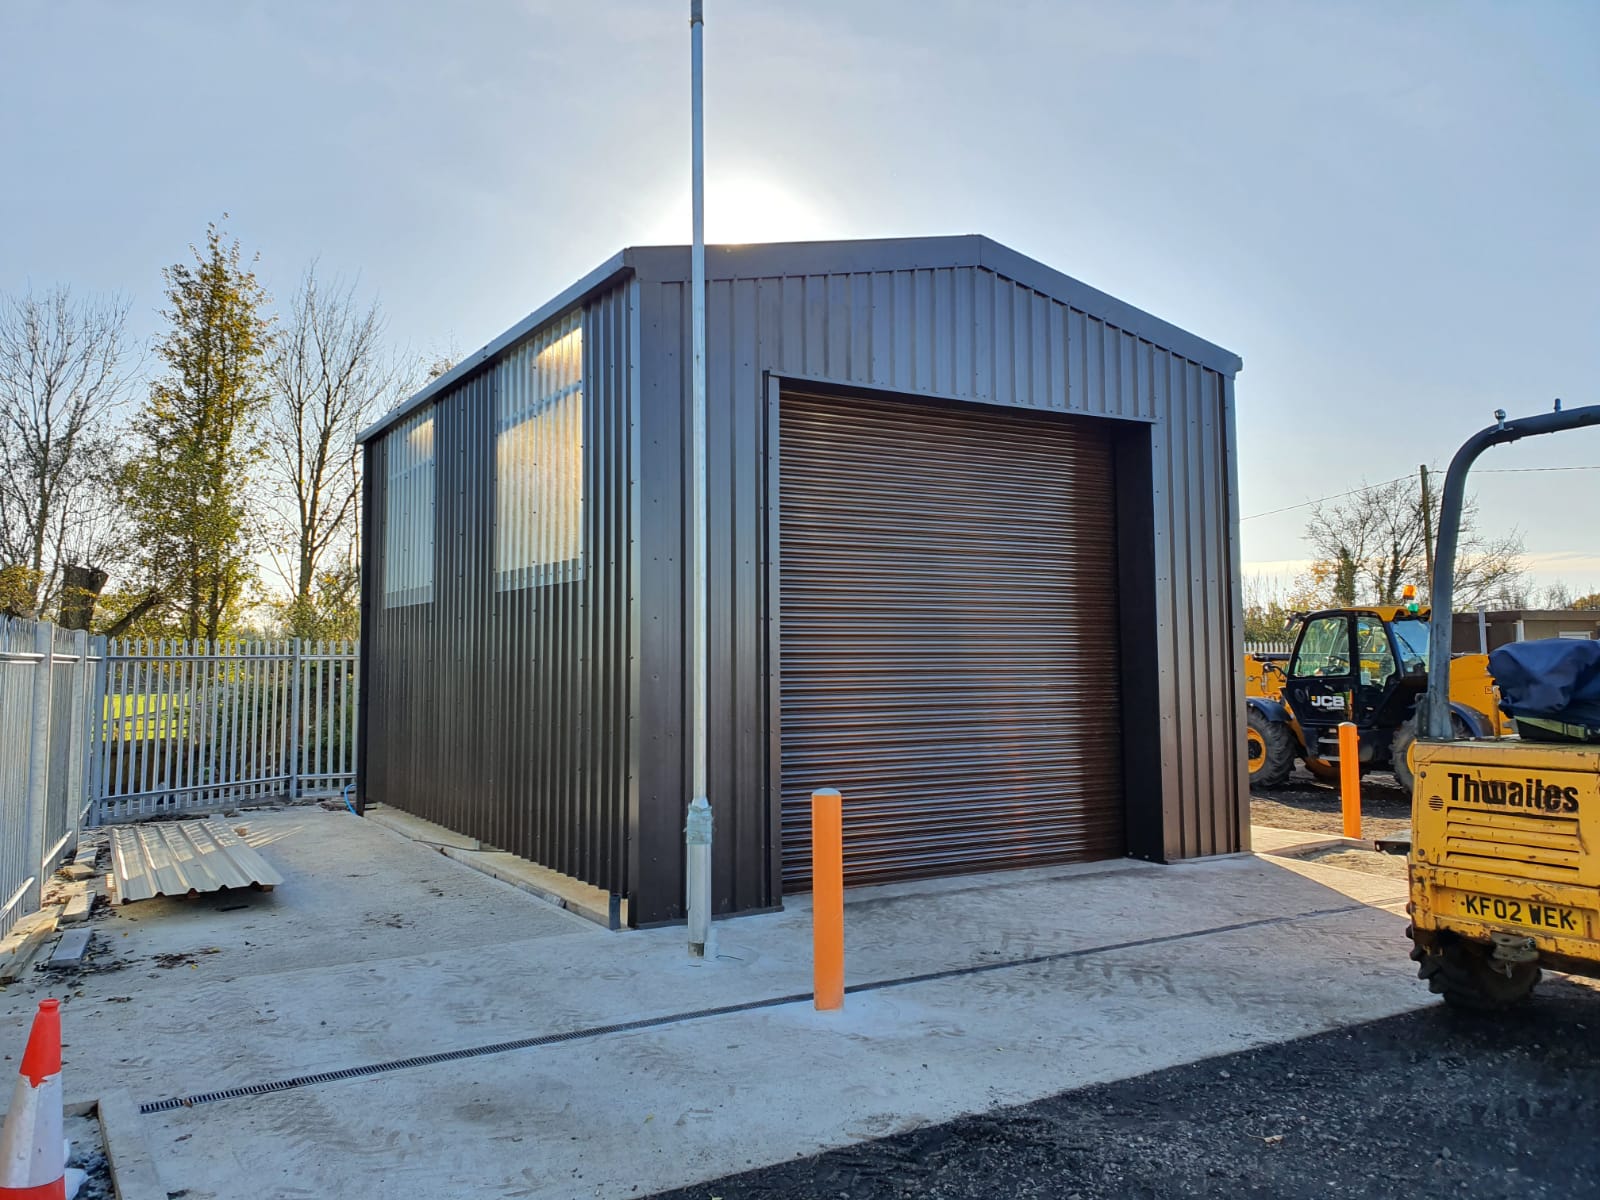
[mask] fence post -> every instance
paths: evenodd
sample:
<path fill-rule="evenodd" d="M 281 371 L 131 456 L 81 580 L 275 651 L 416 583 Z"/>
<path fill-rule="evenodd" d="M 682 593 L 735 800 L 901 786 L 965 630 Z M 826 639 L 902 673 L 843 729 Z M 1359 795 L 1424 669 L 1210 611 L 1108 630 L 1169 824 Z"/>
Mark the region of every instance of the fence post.
<path fill-rule="evenodd" d="M 67 798 L 70 806 L 74 850 L 81 836 L 86 799 L 88 794 L 87 749 L 89 731 L 86 716 L 90 690 L 88 672 L 88 635 L 84 630 L 74 630 L 71 637 L 74 658 L 69 712 L 70 738 L 67 766 L 68 776 Z"/>
<path fill-rule="evenodd" d="M 301 723 L 302 695 L 302 639 L 293 638 L 291 725 L 289 744 L 290 758 L 288 773 L 288 798 L 292 801 L 298 799 L 302 742 Z"/>
<path fill-rule="evenodd" d="M 107 659 L 110 651 L 108 639 L 101 636 L 87 639 L 87 652 L 95 658 L 84 718 L 87 731 L 89 815 L 90 828 L 101 826 L 101 811 L 105 790 L 105 743 L 107 739 L 106 703 L 109 665 Z"/>
<path fill-rule="evenodd" d="M 26 808 L 27 834 L 25 839 L 32 878 L 26 910 L 35 912 L 42 904 L 45 850 L 49 835 L 47 826 L 48 782 L 51 703 L 51 679 L 53 667 L 53 628 L 43 621 L 34 624 L 36 661 L 33 681 Z"/>

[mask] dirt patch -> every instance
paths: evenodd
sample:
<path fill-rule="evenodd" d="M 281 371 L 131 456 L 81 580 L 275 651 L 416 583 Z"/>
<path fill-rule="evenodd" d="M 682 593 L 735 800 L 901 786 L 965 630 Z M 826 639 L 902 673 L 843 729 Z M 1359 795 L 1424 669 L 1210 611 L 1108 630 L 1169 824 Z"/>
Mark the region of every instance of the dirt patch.
<path fill-rule="evenodd" d="M 1592 1138 L 1600 1117 L 1600 1043 L 1591 1033 L 1600 1018 L 1600 989 L 1552 980 L 1521 1011 L 1500 1020 L 1463 1016 L 1437 1003 L 1410 1014 L 994 1111 L 663 1194 L 656 1200 L 775 1200 L 792 1197 L 849 1197 L 853 1200 L 992 1200 L 996 1197 L 1066 1200 L 1239 1200 L 1343 1200 L 1457 1196 L 1511 1200 L 1600 1195 L 1600 1158 Z"/>
<path fill-rule="evenodd" d="M 1402 856 L 1356 849 L 1331 848 L 1299 856 L 1305 861 L 1404 881 L 1408 878 L 1406 857 Z"/>
<path fill-rule="evenodd" d="M 186 952 L 165 952 L 154 955 L 150 961 L 159 968 L 171 969 L 181 966 L 198 967 L 198 958 L 220 953 L 220 948 L 210 947 Z"/>
<path fill-rule="evenodd" d="M 1315 779 L 1302 768 L 1298 769 L 1283 786 L 1269 789 L 1259 788 L 1252 791 L 1251 814 L 1253 823 L 1336 836 L 1342 834 L 1342 804 L 1338 789 Z M 1388 837 L 1410 830 L 1410 795 L 1387 773 L 1372 773 L 1362 778 L 1363 837 Z"/>
<path fill-rule="evenodd" d="M 63 1134 L 70 1141 L 71 1151 L 66 1165 L 85 1171 L 88 1177 L 77 1194 L 79 1200 L 116 1200 L 117 1194 L 113 1185 L 98 1118 L 94 1116 L 66 1117 L 63 1123 Z"/>

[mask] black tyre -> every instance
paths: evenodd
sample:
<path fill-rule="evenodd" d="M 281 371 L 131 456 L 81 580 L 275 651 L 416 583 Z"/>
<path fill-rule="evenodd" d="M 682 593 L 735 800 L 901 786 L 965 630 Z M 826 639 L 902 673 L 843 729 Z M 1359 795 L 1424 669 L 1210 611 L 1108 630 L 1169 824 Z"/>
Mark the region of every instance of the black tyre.
<path fill-rule="evenodd" d="M 1396 731 L 1391 742 L 1391 760 L 1392 770 L 1398 784 L 1409 794 L 1413 791 L 1415 777 L 1410 758 L 1410 754 L 1417 737 L 1416 717 L 1407 719 Z"/>
<path fill-rule="evenodd" d="M 1419 937 L 1414 928 L 1408 927 L 1407 933 L 1414 943 L 1410 957 L 1419 964 L 1418 977 L 1427 982 L 1431 992 L 1442 996 L 1450 1006 L 1478 1012 L 1502 1012 L 1526 1000 L 1542 977 L 1542 971 L 1536 963 L 1505 963 L 1494 960 L 1488 949 L 1470 942 Z"/>
<path fill-rule="evenodd" d="M 1396 730 L 1391 743 L 1391 768 L 1399 786 L 1409 793 L 1414 789 L 1415 775 L 1411 757 L 1412 748 L 1417 738 L 1416 716 L 1412 716 Z M 1457 740 L 1468 740 L 1472 735 L 1465 721 L 1457 713 L 1451 713 L 1452 737 Z"/>
<path fill-rule="evenodd" d="M 1295 744 L 1293 735 L 1285 723 L 1272 720 L 1252 707 L 1247 714 L 1246 747 L 1250 786 L 1272 787 L 1282 784 L 1293 771 L 1295 760 Z"/>

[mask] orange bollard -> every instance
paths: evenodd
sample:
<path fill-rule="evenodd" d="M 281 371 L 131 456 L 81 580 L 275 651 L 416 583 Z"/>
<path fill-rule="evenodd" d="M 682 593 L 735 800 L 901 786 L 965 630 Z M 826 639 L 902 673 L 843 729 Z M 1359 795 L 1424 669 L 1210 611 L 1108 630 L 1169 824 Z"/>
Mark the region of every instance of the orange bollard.
<path fill-rule="evenodd" d="M 842 797 L 838 790 L 815 791 L 812 796 L 812 878 L 813 900 L 814 1004 L 819 1012 L 842 1009 L 844 994 L 843 888 L 842 873 Z"/>
<path fill-rule="evenodd" d="M 1358 730 L 1354 722 L 1340 722 L 1339 729 L 1341 795 L 1344 837 L 1359 840 L 1362 834 L 1359 743 Z"/>

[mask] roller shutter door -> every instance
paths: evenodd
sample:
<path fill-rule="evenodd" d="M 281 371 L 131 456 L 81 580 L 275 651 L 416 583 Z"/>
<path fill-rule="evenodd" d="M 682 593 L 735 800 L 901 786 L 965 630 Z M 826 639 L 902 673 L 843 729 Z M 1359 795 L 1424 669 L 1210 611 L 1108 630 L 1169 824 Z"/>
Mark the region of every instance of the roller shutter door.
<path fill-rule="evenodd" d="M 1102 423 L 1050 414 L 905 401 L 784 394 L 780 412 L 780 496 L 782 833 L 785 890 L 807 890 L 810 879 L 810 793 L 825 786 L 845 793 L 845 880 L 856 884 L 1119 856 L 1124 850 L 1120 762 L 1114 502 L 1110 438 Z"/>

